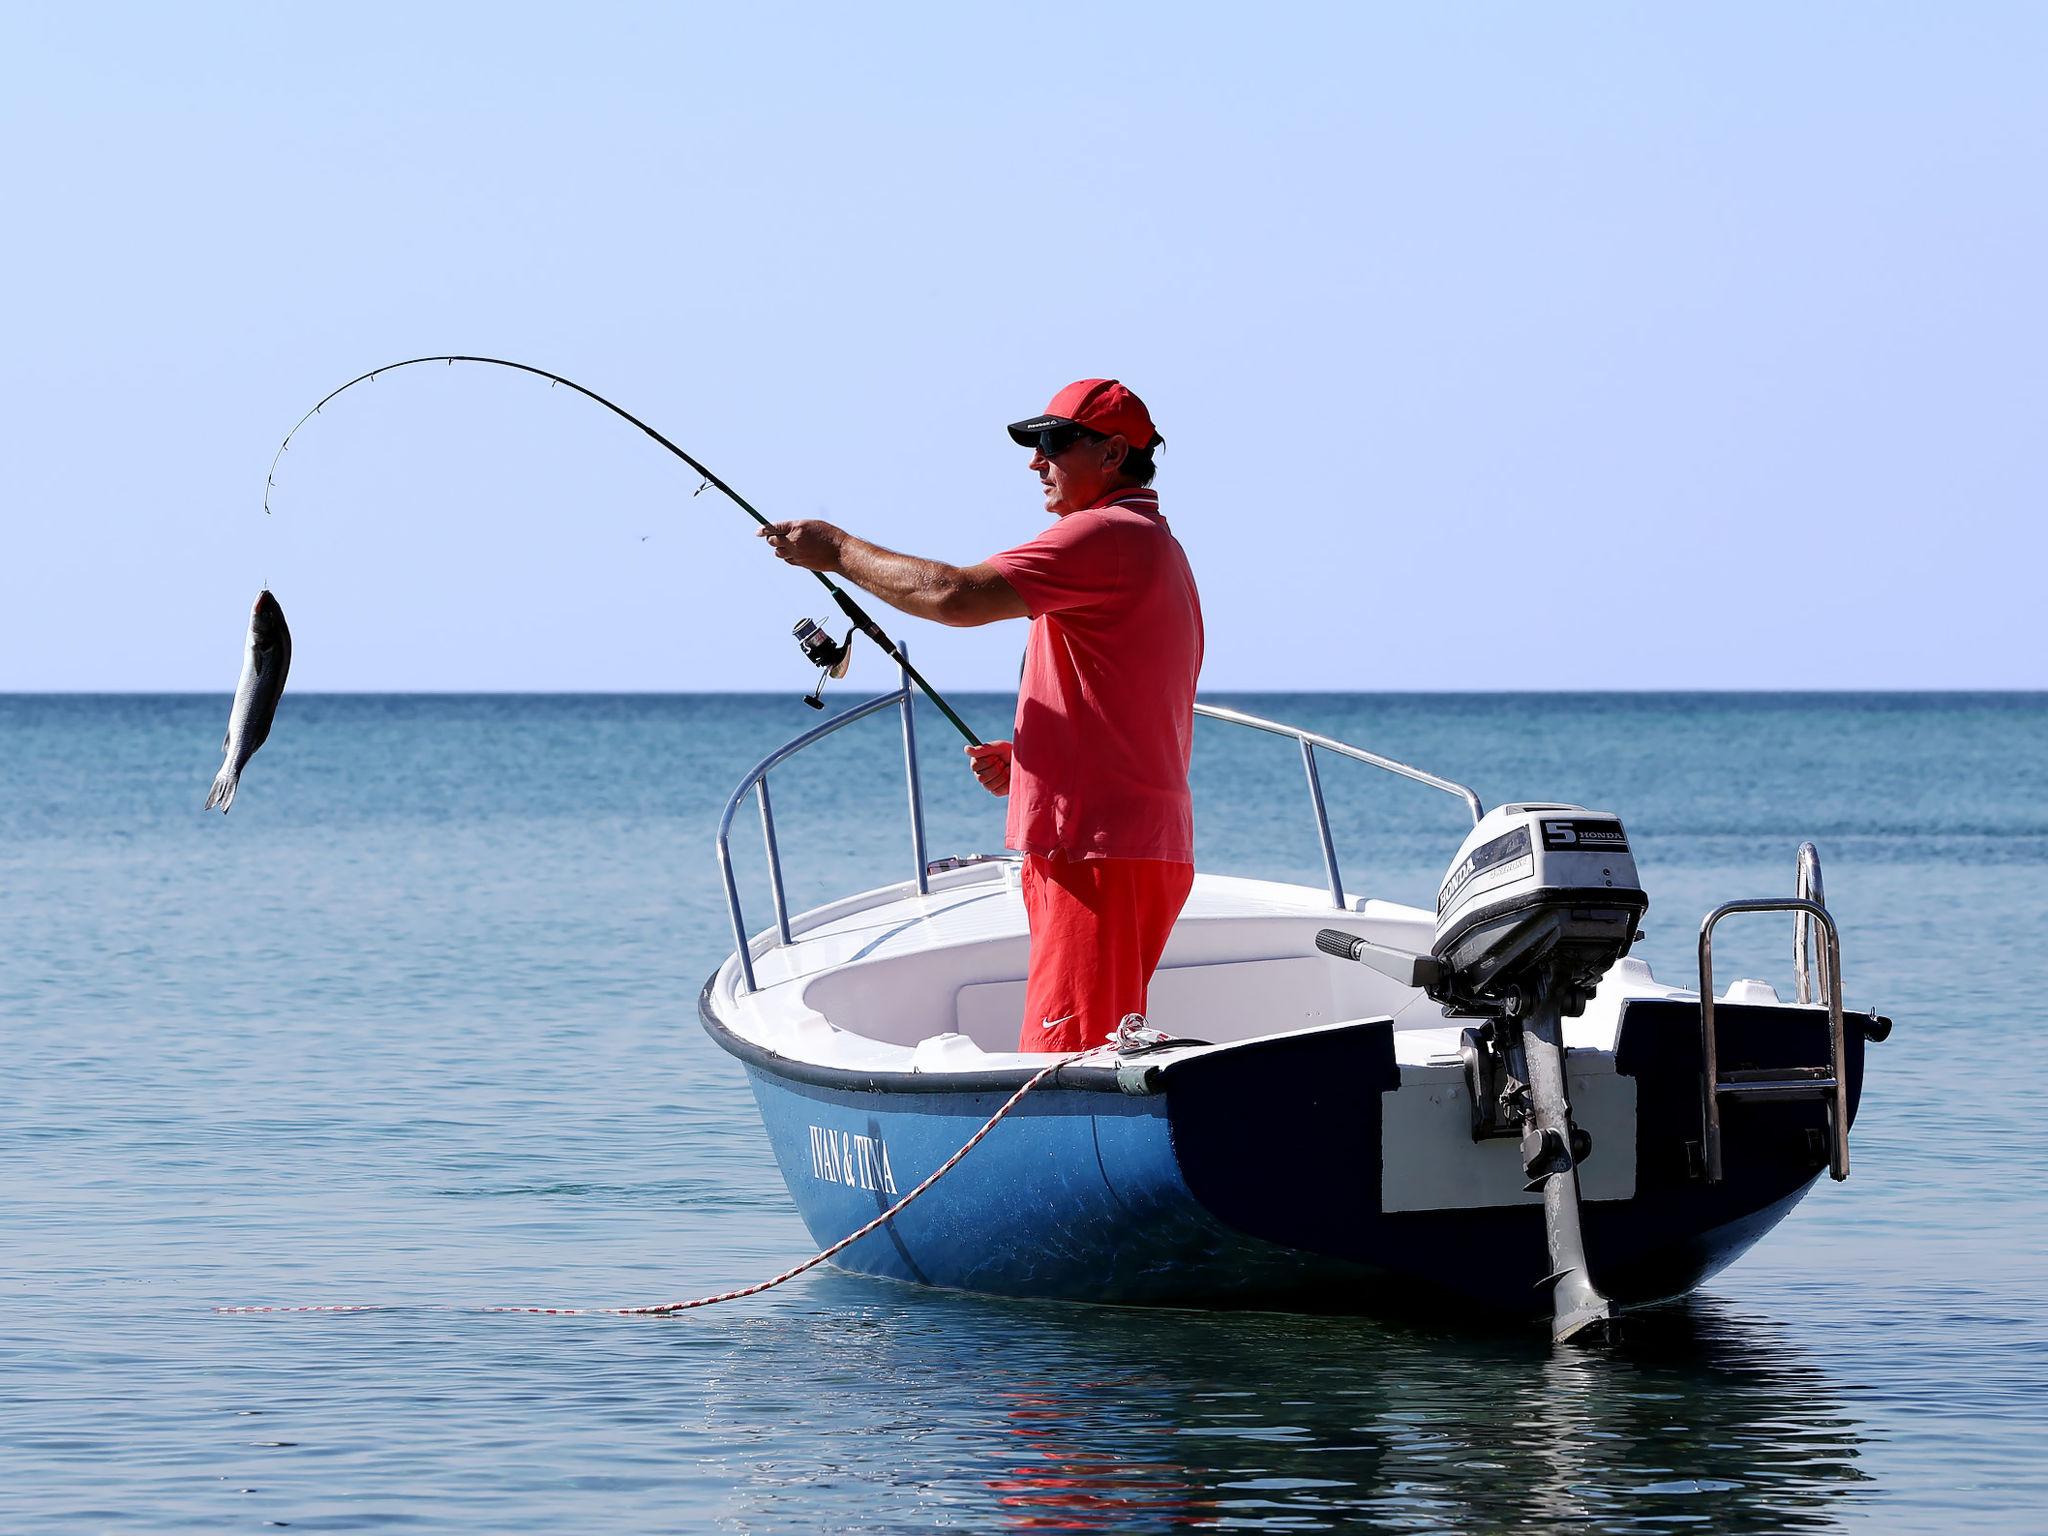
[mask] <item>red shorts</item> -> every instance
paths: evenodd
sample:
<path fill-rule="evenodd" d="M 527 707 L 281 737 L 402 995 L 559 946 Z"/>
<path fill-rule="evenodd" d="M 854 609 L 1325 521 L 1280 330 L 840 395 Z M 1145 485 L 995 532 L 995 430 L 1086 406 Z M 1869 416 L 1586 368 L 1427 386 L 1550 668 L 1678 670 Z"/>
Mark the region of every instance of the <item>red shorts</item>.
<path fill-rule="evenodd" d="M 1193 882 L 1192 863 L 1120 858 L 1056 861 L 1028 853 L 1023 862 L 1021 886 L 1031 937 L 1025 1009 L 1019 1051 L 1061 1054 L 1105 1043 L 1126 1013 L 1146 1011 L 1148 985 Z"/>

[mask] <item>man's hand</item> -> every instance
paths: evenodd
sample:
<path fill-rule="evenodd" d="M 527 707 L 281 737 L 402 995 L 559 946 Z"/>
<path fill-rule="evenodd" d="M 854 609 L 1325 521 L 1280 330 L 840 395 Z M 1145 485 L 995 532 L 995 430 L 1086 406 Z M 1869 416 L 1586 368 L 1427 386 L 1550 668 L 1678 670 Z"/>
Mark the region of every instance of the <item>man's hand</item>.
<path fill-rule="evenodd" d="M 1010 740 L 965 746 L 973 772 L 983 787 L 996 796 L 1005 796 L 1009 793 L 1012 767 L 1013 744 Z"/>
<path fill-rule="evenodd" d="M 778 559 L 803 569 L 830 573 L 841 570 L 842 549 L 847 536 L 843 530 L 828 522 L 813 520 L 798 520 L 773 524 L 758 530 Z"/>

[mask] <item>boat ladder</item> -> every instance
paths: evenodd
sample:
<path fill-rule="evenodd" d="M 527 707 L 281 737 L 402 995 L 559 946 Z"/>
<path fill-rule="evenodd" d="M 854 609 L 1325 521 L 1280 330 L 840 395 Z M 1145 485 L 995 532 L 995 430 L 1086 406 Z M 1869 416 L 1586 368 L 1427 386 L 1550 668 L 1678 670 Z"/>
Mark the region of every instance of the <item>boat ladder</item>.
<path fill-rule="evenodd" d="M 1718 906 L 1703 919 L 1698 942 L 1700 1021 L 1702 1053 L 1702 1149 L 1705 1181 L 1711 1184 L 1723 1179 L 1721 1106 L 1723 1101 L 1820 1100 L 1827 1104 L 1826 1144 L 1830 1175 L 1839 1182 L 1849 1176 L 1848 1119 L 1848 1081 L 1838 928 L 1825 906 L 1818 849 L 1809 841 L 1798 848 L 1796 896 L 1790 898 L 1739 900 Z M 1804 1005 L 1823 1000 L 1827 1009 L 1828 1061 L 1822 1065 L 1719 1071 L 1712 947 L 1715 926 L 1726 916 L 1764 912 L 1795 913 L 1794 950 L 1797 1001 Z M 1823 942 L 1816 953 L 1812 941 L 1816 934 Z"/>

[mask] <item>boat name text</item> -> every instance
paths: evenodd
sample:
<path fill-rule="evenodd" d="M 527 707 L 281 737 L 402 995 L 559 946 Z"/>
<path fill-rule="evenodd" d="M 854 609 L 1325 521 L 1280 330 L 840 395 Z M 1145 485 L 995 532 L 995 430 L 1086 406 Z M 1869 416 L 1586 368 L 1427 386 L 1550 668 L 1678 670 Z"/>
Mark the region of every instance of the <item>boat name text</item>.
<path fill-rule="evenodd" d="M 882 1138 L 810 1125 L 808 1129 L 813 1176 L 818 1179 L 870 1191 L 879 1191 L 892 1195 L 898 1194 L 886 1144 Z"/>

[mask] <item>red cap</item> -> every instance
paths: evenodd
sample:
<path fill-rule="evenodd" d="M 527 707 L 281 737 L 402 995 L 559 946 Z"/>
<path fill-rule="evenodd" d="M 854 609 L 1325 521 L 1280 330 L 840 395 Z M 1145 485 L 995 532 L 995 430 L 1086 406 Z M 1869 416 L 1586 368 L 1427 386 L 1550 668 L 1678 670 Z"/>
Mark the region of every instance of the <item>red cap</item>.
<path fill-rule="evenodd" d="M 1039 433 L 1058 426 L 1075 425 L 1104 436 L 1121 435 L 1136 449 L 1152 448 L 1162 441 L 1142 400 L 1115 379 L 1088 379 L 1074 382 L 1057 393 L 1041 415 L 1009 424 L 1007 431 L 1020 446 L 1035 446 Z"/>

